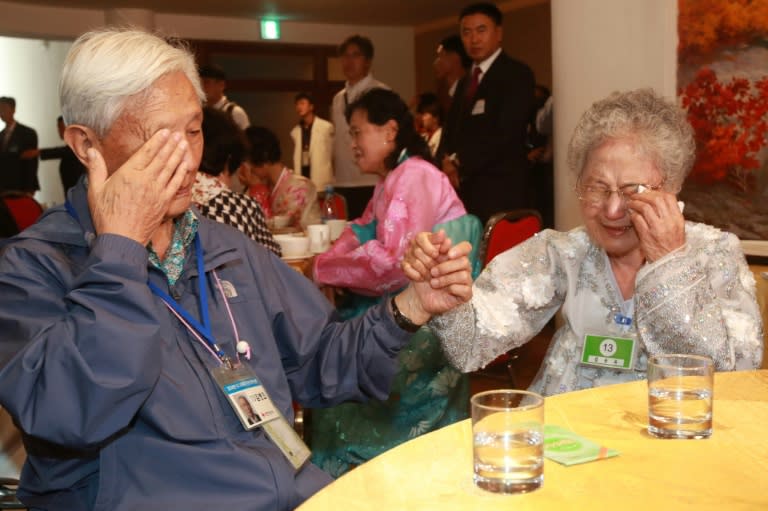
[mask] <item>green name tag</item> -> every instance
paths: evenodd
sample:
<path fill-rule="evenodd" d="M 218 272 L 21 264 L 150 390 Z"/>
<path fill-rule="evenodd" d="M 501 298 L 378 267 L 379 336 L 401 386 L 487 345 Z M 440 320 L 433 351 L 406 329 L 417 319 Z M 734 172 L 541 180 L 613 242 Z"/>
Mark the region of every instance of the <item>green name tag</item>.
<path fill-rule="evenodd" d="M 631 370 L 634 368 L 635 348 L 635 339 L 610 336 L 603 336 L 587 334 L 584 342 L 581 360 L 581 364 L 593 366 L 603 367 L 620 370 Z"/>

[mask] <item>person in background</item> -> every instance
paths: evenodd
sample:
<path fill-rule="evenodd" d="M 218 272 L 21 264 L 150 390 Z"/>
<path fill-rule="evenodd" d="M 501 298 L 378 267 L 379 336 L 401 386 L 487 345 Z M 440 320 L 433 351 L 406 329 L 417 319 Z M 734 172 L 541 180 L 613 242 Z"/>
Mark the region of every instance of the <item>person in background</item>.
<path fill-rule="evenodd" d="M 494 258 L 474 283 L 471 301 L 431 320 L 430 326 L 440 338 L 450 361 L 463 371 L 473 371 L 534 337 L 559 310 L 565 321 L 555 335 L 541 367 L 529 389 L 545 396 L 646 378 L 648 357 L 659 354 L 684 353 L 711 356 L 718 371 L 758 369 L 763 353 L 761 316 L 755 295 L 755 282 L 736 236 L 704 224 L 685 221 L 676 196 L 695 159 L 695 141 L 684 111 L 649 88 L 613 94 L 593 104 L 578 121 L 568 148 L 568 165 L 575 176 L 584 226 L 565 232 L 546 230 Z M 429 280 L 440 276 L 440 269 L 430 273 L 431 266 L 447 257 L 444 252 L 452 246 L 430 233 L 420 233 L 402 264 L 408 277 Z M 602 346 L 606 338 L 611 343 L 613 358 Z"/>
<path fill-rule="evenodd" d="M 28 453 L 17 494 L 27 508 L 55 511 L 106 509 L 113 511 L 187 509 L 255 511 L 294 509 L 332 479 L 306 460 L 307 448 L 293 433 L 293 401 L 303 406 L 328 406 L 351 400 L 385 399 L 397 367 L 396 355 L 411 336 L 407 329 L 465 300 L 470 288 L 460 283 L 449 294 L 418 282 L 359 318 L 343 322 L 314 284 L 240 232 L 199 216 L 191 207 L 191 192 L 203 150 L 201 101 L 204 97 L 192 53 L 175 41 L 134 29 L 104 29 L 81 35 L 72 45 L 63 66 L 60 90 L 66 141 L 88 169 L 88 177 L 69 190 L 66 205 L 50 208 L 36 225 L 4 243 L 0 256 L 0 403 L 20 429 Z M 232 388 L 255 394 L 265 426 L 243 426 L 232 398 Z"/>
<path fill-rule="evenodd" d="M 422 135 L 427 143 L 432 158 L 434 158 L 439 147 L 442 133 L 442 128 L 443 112 L 438 99 L 436 95 L 432 93 L 424 93 L 419 96 L 417 108 L 417 112 L 421 119 Z"/>
<path fill-rule="evenodd" d="M 553 127 L 553 100 L 549 89 L 541 84 L 535 87 L 536 109 L 532 114 L 528 128 L 528 158 L 531 170 L 531 187 L 535 192 L 536 198 L 535 203 L 542 218 L 543 227 L 550 228 L 554 227 L 554 191 L 553 144 L 554 140 Z"/>
<path fill-rule="evenodd" d="M 332 124 L 316 115 L 314 99 L 308 93 L 299 93 L 295 98 L 296 111 L 300 118 L 299 122 L 291 131 L 290 135 L 294 143 L 293 162 L 295 172 L 300 171 L 303 176 L 309 178 L 314 184 L 317 190 L 324 190 L 326 185 L 332 183 L 334 178 L 332 161 L 333 151 L 334 128 Z"/>
<path fill-rule="evenodd" d="M 466 6 L 460 14 L 460 34 L 465 48 L 473 63 L 470 73 L 459 82 L 455 98 L 444 124 L 438 157 L 443 169 L 452 181 L 469 212 L 478 216 L 483 223 L 498 212 L 532 206 L 527 181 L 529 170 L 526 143 L 526 130 L 534 105 L 534 75 L 527 65 L 511 58 L 502 50 L 502 13 L 493 3 L 479 3 Z"/>
<path fill-rule="evenodd" d="M 208 64 L 201 67 L 199 72 L 206 97 L 206 104 L 229 115 L 236 124 L 241 130 L 245 130 L 250 124 L 248 116 L 244 109 L 239 105 L 233 101 L 229 100 L 224 93 L 226 89 L 226 74 L 222 68 L 214 64 Z"/>
<path fill-rule="evenodd" d="M 463 44 L 461 38 L 458 34 L 454 34 L 443 39 L 437 47 L 435 60 L 433 64 L 435 77 L 438 83 L 438 93 L 443 111 L 449 111 L 459 82 L 465 75 L 472 64 L 472 60 L 467 54 Z"/>
<path fill-rule="evenodd" d="M 316 283 L 349 290 L 344 299 L 336 302 L 342 317 L 351 317 L 384 300 L 408 283 L 400 267 L 400 260 L 413 234 L 426 230 L 443 230 L 454 240 L 470 240 L 477 245 L 483 229 L 477 219 L 469 215 L 444 174 L 432 164 L 425 140 L 415 131 L 413 117 L 404 101 L 393 91 L 372 88 L 349 105 L 348 113 L 353 153 L 361 170 L 378 178 L 376 189 L 363 215 L 348 226 L 329 250 L 315 257 L 313 272 Z M 414 330 L 415 334 L 403 352 L 392 395 L 388 400 L 359 404 L 344 404 L 331 409 L 313 410 L 310 428 L 314 462 L 335 477 L 402 442 L 466 417 L 468 404 L 468 380 L 447 363 L 436 339 L 428 330 Z"/>
<path fill-rule="evenodd" d="M 270 208 L 273 216 L 287 216 L 291 218 L 289 226 L 303 228 L 311 224 L 320 223 L 320 210 L 317 197 L 317 191 L 312 181 L 302 175 L 298 175 L 284 165 L 281 160 L 282 154 L 278 138 L 269 128 L 251 126 L 245 132 L 249 146 L 249 158 L 250 174 L 268 186 L 270 193 Z"/>
<path fill-rule="evenodd" d="M 31 196 L 40 189 L 37 175 L 38 167 L 38 162 L 37 158 L 22 159 L 22 155 L 25 151 L 37 149 L 38 141 L 36 130 L 15 121 L 16 101 L 11 97 L 0 97 L 0 119 L 5 124 L 4 128 L 0 133 L 0 191 L 12 191 L 21 192 Z"/>
<path fill-rule="evenodd" d="M 196 179 L 192 189 L 192 200 L 197 206 L 201 214 L 215 221 L 233 226 L 255 241 L 263 245 L 280 257 L 281 248 L 273 238 L 259 204 L 252 197 L 232 191 L 231 186 L 240 167 L 246 164 L 247 146 L 244 134 L 224 112 L 206 106 L 203 110 L 202 130 L 204 143 L 202 157 Z"/>
<path fill-rule="evenodd" d="M 244 191 L 243 192 L 255 200 L 259 205 L 266 219 L 272 219 L 273 217 L 270 202 L 270 190 L 265 180 L 260 178 L 250 171 L 250 163 L 246 161 L 239 171 L 237 177 L 240 184 Z"/>
<path fill-rule="evenodd" d="M 375 176 L 363 173 L 356 164 L 351 148 L 351 141 L 346 114 L 347 107 L 366 91 L 372 88 L 390 88 L 374 78 L 371 72 L 371 68 L 374 56 L 374 46 L 369 38 L 359 35 L 354 35 L 345 39 L 339 46 L 338 53 L 341 61 L 342 71 L 346 79 L 345 87 L 334 96 L 331 109 L 331 115 L 335 130 L 334 151 L 335 191 L 346 198 L 349 218 L 356 218 L 361 215 L 371 197 L 377 181 Z"/>
<path fill-rule="evenodd" d="M 86 168 L 79 160 L 69 146 L 64 145 L 50 148 L 38 149 L 31 149 L 23 152 L 21 156 L 23 159 L 36 158 L 40 158 L 41 160 L 60 159 L 59 172 L 61 182 L 64 193 L 75 184 L 80 177 L 85 174 Z M 66 126 L 62 116 L 57 117 L 57 128 L 59 136 L 63 140 L 64 131 Z"/>

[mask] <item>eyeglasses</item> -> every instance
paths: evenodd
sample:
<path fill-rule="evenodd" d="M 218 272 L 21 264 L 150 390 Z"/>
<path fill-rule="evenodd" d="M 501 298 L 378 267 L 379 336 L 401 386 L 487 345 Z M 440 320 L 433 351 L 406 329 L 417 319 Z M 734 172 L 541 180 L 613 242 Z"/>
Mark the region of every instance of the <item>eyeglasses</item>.
<path fill-rule="evenodd" d="M 616 193 L 622 203 L 626 203 L 628 197 L 640 192 L 642 187 L 643 190 L 658 190 L 665 184 L 663 182 L 655 186 L 644 184 L 632 183 L 623 185 L 615 189 L 602 186 L 576 186 L 577 198 L 593 206 L 602 206 L 608 201 L 613 193 Z"/>

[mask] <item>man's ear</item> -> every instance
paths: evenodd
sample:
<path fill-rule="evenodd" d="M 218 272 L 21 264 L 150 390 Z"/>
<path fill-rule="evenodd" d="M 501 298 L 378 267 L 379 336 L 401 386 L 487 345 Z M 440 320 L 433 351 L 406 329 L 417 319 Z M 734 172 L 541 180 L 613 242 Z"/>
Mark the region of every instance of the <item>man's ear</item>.
<path fill-rule="evenodd" d="M 72 150 L 80 161 L 87 167 L 89 162 L 87 150 L 92 147 L 99 147 L 98 138 L 95 133 L 91 128 L 81 125 L 74 124 L 66 126 L 64 133 L 64 141 Z"/>

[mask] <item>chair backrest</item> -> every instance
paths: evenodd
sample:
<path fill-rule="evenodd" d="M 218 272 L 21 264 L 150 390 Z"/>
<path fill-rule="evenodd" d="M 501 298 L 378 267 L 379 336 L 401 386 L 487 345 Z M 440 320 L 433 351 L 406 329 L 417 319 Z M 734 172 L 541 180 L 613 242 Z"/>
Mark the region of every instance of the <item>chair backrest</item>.
<path fill-rule="evenodd" d="M 35 223 L 42 213 L 43 209 L 39 203 L 32 197 L 22 194 L 4 194 L 2 199 L 7 209 L 11 214 L 19 231 L 23 230 Z"/>
<path fill-rule="evenodd" d="M 500 212 L 493 215 L 486 224 L 482 240 L 480 257 L 485 267 L 495 256 L 524 241 L 538 232 L 542 229 L 542 218 L 539 212 L 533 209 L 519 209 L 515 210 Z"/>

